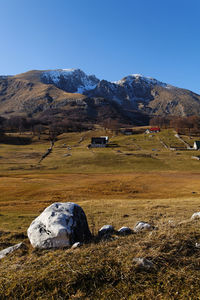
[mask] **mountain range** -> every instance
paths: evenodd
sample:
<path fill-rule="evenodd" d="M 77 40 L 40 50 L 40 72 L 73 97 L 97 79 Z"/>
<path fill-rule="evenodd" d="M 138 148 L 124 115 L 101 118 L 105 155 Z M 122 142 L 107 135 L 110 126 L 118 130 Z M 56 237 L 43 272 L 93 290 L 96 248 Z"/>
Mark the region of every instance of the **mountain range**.
<path fill-rule="evenodd" d="M 7 118 L 11 116 L 16 115 L 44 118 L 47 117 L 61 118 L 65 117 L 72 120 L 92 122 L 102 122 L 107 119 L 116 119 L 123 123 L 142 124 L 147 123 L 149 118 L 155 115 L 164 116 L 179 116 L 200 115 L 200 95 L 188 90 L 179 88 L 155 79 L 136 74 L 129 75 L 116 82 L 111 82 L 104 80 L 100 80 L 93 75 L 88 75 L 79 69 L 58 69 L 41 71 L 35 70 L 13 76 L 0 76 L 0 115 Z"/>

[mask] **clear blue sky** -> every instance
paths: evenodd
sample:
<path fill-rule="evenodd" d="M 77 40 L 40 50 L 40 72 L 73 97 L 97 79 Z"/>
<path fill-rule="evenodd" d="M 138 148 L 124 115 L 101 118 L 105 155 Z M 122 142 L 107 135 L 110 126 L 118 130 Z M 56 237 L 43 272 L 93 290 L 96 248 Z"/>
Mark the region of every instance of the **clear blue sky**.
<path fill-rule="evenodd" d="M 0 0 L 0 74 L 18 74 L 33 69 L 80 68 L 88 74 L 94 74 L 101 79 L 106 79 L 112 81 L 118 80 L 129 74 L 140 73 L 180 87 L 188 88 L 200 94 L 200 0 L 62 0 Z"/>

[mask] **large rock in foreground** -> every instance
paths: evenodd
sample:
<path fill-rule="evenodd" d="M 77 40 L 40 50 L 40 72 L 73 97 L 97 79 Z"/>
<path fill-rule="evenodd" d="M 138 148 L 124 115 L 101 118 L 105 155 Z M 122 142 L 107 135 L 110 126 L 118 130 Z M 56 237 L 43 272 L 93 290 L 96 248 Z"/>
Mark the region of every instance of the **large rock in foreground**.
<path fill-rule="evenodd" d="M 66 203 L 55 203 L 46 208 L 31 224 L 27 231 L 28 237 L 33 247 L 38 248 L 57 248 L 70 246 L 77 242 L 86 242 L 91 238 L 91 234 L 88 225 L 86 216 L 82 208 L 78 205 L 73 203 L 68 202 Z"/>

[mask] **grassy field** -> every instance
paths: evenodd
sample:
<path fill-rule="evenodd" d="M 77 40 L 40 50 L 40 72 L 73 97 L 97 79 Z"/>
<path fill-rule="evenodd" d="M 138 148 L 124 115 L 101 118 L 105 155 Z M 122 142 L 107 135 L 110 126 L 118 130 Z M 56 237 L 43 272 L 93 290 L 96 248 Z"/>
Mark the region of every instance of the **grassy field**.
<path fill-rule="evenodd" d="M 47 135 L 43 135 L 40 140 L 27 134 L 21 135 L 11 135 L 7 143 L 0 145 L 0 250 L 23 240 L 26 247 L 0 261 L 0 299 L 198 299 L 200 292 L 199 272 L 200 268 L 200 251 L 194 244 L 200 242 L 200 231 L 198 221 L 189 221 L 193 212 L 200 211 L 200 162 L 190 157 L 198 155 L 198 151 L 187 150 L 184 144 L 174 136 L 173 130 L 164 130 L 157 134 L 149 135 L 142 133 L 129 136 L 99 130 L 80 133 L 61 134 L 55 143 L 52 153 L 39 164 L 39 160 L 50 146 Z M 111 224 L 117 229 L 124 225 L 133 228 L 137 221 L 147 221 L 157 226 L 158 230 L 136 234 L 126 237 L 113 236 L 112 240 L 99 242 L 95 238 L 92 243 L 75 250 L 68 249 L 49 251 L 34 250 L 28 242 L 26 231 L 32 220 L 46 207 L 52 203 L 67 201 L 74 202 L 82 206 L 87 216 L 90 229 L 95 236 L 102 225 Z M 111 146 L 107 148 L 95 149 L 87 149 L 91 136 L 109 135 Z M 146 257 L 154 262 L 155 268 L 150 272 L 138 270 L 133 263 L 134 257 Z M 194 139 L 184 136 L 184 140 L 193 145 Z M 22 138 L 33 139 L 28 143 L 20 142 Z M 15 138 L 20 139 L 17 146 Z M 163 141 L 169 148 L 164 148 Z M 170 147 L 178 149 L 172 151 Z"/>

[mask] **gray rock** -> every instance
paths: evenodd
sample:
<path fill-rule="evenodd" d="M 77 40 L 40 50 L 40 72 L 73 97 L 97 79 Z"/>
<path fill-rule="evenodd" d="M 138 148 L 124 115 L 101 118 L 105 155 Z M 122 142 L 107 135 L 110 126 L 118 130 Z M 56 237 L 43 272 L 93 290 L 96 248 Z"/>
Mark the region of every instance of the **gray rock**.
<path fill-rule="evenodd" d="M 200 157 L 198 156 L 191 156 L 191 158 L 196 160 L 200 160 Z"/>
<path fill-rule="evenodd" d="M 133 264 L 138 268 L 140 269 L 149 270 L 154 268 L 154 264 L 149 260 L 145 258 L 134 258 L 133 260 Z"/>
<path fill-rule="evenodd" d="M 114 233 L 114 227 L 111 225 L 105 225 L 102 227 L 101 228 L 98 232 L 98 235 L 101 237 L 106 235 L 110 235 L 110 234 Z"/>
<path fill-rule="evenodd" d="M 69 202 L 65 203 L 55 203 L 46 208 L 31 224 L 27 231 L 28 237 L 33 247 L 38 248 L 57 248 L 68 247 L 72 245 L 77 242 L 83 242 L 87 241 L 91 238 L 91 234 L 88 226 L 87 219 L 83 210 L 79 205 Z"/>
<path fill-rule="evenodd" d="M 132 233 L 133 231 L 128 227 L 122 227 L 116 232 L 120 235 L 128 235 Z"/>
<path fill-rule="evenodd" d="M 67 157 L 72 156 L 72 154 L 68 153 L 67 153 L 62 156 Z"/>
<path fill-rule="evenodd" d="M 200 243 L 195 243 L 195 247 L 199 249 L 200 247 Z"/>
<path fill-rule="evenodd" d="M 155 227 L 152 225 L 146 222 L 140 221 L 138 222 L 137 222 L 134 228 L 134 231 L 137 232 L 143 231 L 146 230 L 153 230 Z"/>
<path fill-rule="evenodd" d="M 198 219 L 200 218 L 200 212 L 198 212 L 194 213 L 191 217 L 191 220 Z"/>
<path fill-rule="evenodd" d="M 25 245 L 22 243 L 23 242 L 19 243 L 13 246 L 7 248 L 0 251 L 0 259 L 1 259 L 13 252 L 18 249 L 23 247 Z"/>

